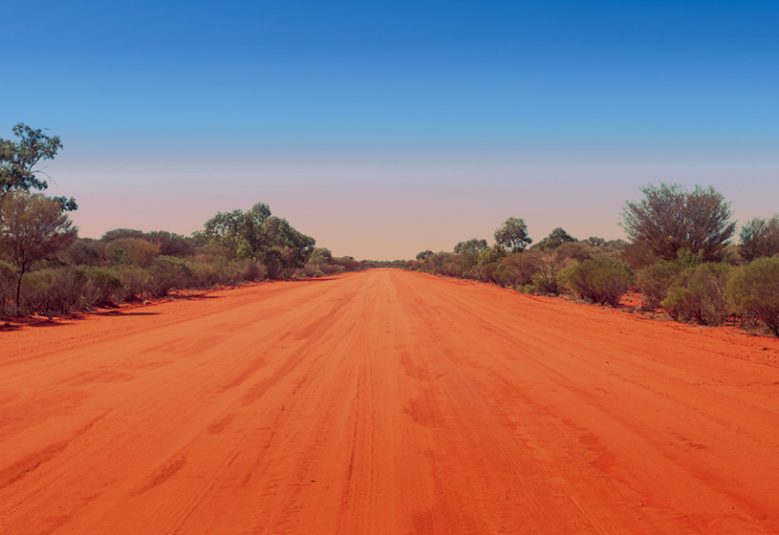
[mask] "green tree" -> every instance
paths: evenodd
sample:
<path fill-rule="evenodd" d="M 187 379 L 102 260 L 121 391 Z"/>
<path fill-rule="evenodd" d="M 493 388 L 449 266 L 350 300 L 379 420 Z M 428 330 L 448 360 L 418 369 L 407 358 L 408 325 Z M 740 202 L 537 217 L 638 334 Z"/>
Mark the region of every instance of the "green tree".
<path fill-rule="evenodd" d="M 8 192 L 17 191 L 45 190 L 48 186 L 47 181 L 40 176 L 45 176 L 44 169 L 38 166 L 43 161 L 53 159 L 63 146 L 58 136 L 49 136 L 41 129 L 34 129 L 22 123 L 13 126 L 12 131 L 17 140 L 0 139 L 0 198 Z M 73 198 L 55 197 L 65 210 L 75 210 L 78 206 Z"/>
<path fill-rule="evenodd" d="M 692 191 L 688 191 L 677 184 L 666 184 L 662 183 L 658 186 L 647 186 L 641 189 L 645 197 L 639 202 L 627 202 L 622 215 L 622 224 L 629 238 L 635 243 L 644 244 L 660 259 L 671 260 L 676 258 L 680 250 L 686 249 L 694 254 L 701 254 L 705 261 L 719 261 L 723 257 L 724 251 L 735 232 L 735 224 L 731 220 L 731 212 L 730 207 L 721 194 L 712 187 L 703 188 L 697 185 Z"/>
<path fill-rule="evenodd" d="M 270 278 L 275 278 L 290 268 L 302 267 L 315 245 L 314 239 L 301 233 L 292 227 L 285 219 L 272 216 L 269 206 L 260 202 L 247 211 L 236 210 L 229 212 L 221 212 L 206 222 L 203 230 L 198 237 L 209 243 L 220 245 L 227 248 L 238 258 L 250 258 L 262 261 L 267 269 Z"/>
<path fill-rule="evenodd" d="M 599 256 L 574 264 L 565 270 L 561 276 L 566 283 L 572 290 L 583 298 L 595 303 L 614 306 L 618 306 L 621 297 L 627 290 L 632 280 L 632 273 L 628 265 L 621 260 L 605 256 Z"/>
<path fill-rule="evenodd" d="M 529 236 L 527 226 L 522 218 L 511 217 L 504 222 L 495 232 L 494 236 L 496 243 L 504 249 L 508 253 L 518 252 L 522 251 L 533 242 Z"/>
<path fill-rule="evenodd" d="M 206 222 L 202 234 L 209 243 L 217 243 L 228 248 L 239 258 L 245 258 L 256 257 L 259 251 L 264 248 L 262 226 L 271 215 L 271 211 L 267 204 L 257 203 L 249 211 L 235 210 L 228 212 L 220 212 Z"/>
<path fill-rule="evenodd" d="M 454 254 L 459 254 L 472 255 L 476 257 L 481 253 L 487 250 L 489 247 L 486 240 L 482 239 L 473 239 L 462 241 L 455 245 L 454 250 Z"/>
<path fill-rule="evenodd" d="M 416 255 L 416 260 L 420 262 L 423 262 L 434 255 L 433 251 L 429 250 L 426 250 L 421 252 Z"/>
<path fill-rule="evenodd" d="M 129 238 L 122 238 L 111 241 L 106 247 L 105 252 L 106 257 L 116 264 L 130 264 L 142 267 L 148 267 L 160 253 L 160 247 L 159 243 L 153 243 L 144 239 L 128 237 Z"/>
<path fill-rule="evenodd" d="M 563 243 L 576 242 L 577 240 L 563 229 L 559 227 L 553 230 L 549 235 L 538 243 L 535 247 L 542 249 L 555 249 L 563 244 Z"/>
<path fill-rule="evenodd" d="M 779 254 L 779 214 L 768 220 L 757 218 L 750 220 L 742 229 L 740 233 L 740 254 L 746 260 L 750 261 L 762 257 L 768 257 Z"/>
<path fill-rule="evenodd" d="M 39 194 L 32 194 L 22 191 L 7 192 L 0 200 L 0 253 L 15 267 L 17 276 L 16 293 L 16 307 L 19 314 L 21 303 L 21 288 L 24 275 L 29 271 L 34 262 L 52 257 L 58 252 L 68 246 L 76 237 L 77 233 L 59 201 Z"/>

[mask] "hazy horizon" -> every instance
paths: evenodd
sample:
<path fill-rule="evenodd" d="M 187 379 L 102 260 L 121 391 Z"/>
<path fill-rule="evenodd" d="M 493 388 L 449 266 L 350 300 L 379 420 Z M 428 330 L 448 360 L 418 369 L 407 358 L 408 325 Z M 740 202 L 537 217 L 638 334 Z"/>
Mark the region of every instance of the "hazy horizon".
<path fill-rule="evenodd" d="M 271 3 L 138 3 L 133 6 L 44 3 L 8 7 L 9 20 L 36 20 L 32 38 L 20 23 L 9 28 L 9 42 L 25 44 L 9 58 L 15 81 L 0 86 L 0 138 L 10 138 L 12 125 L 20 121 L 63 137 L 64 151 L 47 166 L 52 194 L 73 195 L 81 207 L 72 216 L 84 237 L 97 237 L 111 228 L 127 227 L 189 234 L 218 211 L 247 208 L 260 200 L 336 254 L 375 259 L 411 258 L 422 249 L 449 250 L 456 242 L 473 237 L 488 238 L 507 216 L 524 217 L 536 242 L 559 225 L 577 237 L 622 238 L 619 216 L 625 200 L 639 197 L 639 186 L 662 181 L 716 186 L 732 203 L 736 220 L 772 216 L 779 196 L 779 71 L 778 6 L 762 2 L 619 3 L 602 1 L 585 6 L 576 2 L 471 4 L 399 2 L 276 5 Z"/>

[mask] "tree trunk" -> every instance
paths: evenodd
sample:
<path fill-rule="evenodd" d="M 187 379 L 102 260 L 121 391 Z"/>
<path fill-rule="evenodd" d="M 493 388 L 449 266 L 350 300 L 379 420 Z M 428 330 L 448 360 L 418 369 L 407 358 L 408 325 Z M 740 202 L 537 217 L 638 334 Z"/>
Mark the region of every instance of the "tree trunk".
<path fill-rule="evenodd" d="M 21 301 L 21 290 L 22 280 L 24 275 L 24 271 L 20 271 L 19 276 L 17 281 L 16 294 L 16 315 L 21 317 L 21 311 L 20 307 Z"/>

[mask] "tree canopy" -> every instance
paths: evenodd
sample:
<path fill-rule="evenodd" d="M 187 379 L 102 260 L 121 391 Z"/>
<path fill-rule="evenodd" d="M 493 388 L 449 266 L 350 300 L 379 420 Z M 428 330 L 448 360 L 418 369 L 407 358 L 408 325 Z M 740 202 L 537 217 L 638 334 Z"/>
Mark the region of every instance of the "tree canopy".
<path fill-rule="evenodd" d="M 17 276 L 16 305 L 18 311 L 20 304 L 20 290 L 23 277 L 36 261 L 49 258 L 62 249 L 68 246 L 76 237 L 76 231 L 59 201 L 41 195 L 20 191 L 14 191 L 6 194 L 0 198 L 0 254 L 4 257 L 16 268 Z"/>
<path fill-rule="evenodd" d="M 236 210 L 219 213 L 205 223 L 203 231 L 198 235 L 205 241 L 223 246 L 232 252 L 236 258 L 250 258 L 262 261 L 272 276 L 280 270 L 302 266 L 314 248 L 316 243 L 314 239 L 301 233 L 295 229 L 284 219 L 272 216 L 269 206 L 263 203 L 257 203 L 248 211 Z"/>
<path fill-rule="evenodd" d="M 477 256 L 484 251 L 486 251 L 489 247 L 485 239 L 472 239 L 460 242 L 455 245 L 454 250 L 454 254 L 463 254 Z"/>
<path fill-rule="evenodd" d="M 768 257 L 779 254 L 779 216 L 775 216 L 768 220 L 759 218 L 751 219 L 742 229 L 740 235 L 741 246 L 740 249 L 741 256 L 746 260 L 750 261 L 762 257 Z"/>
<path fill-rule="evenodd" d="M 662 184 L 658 186 L 647 186 L 641 189 L 645 198 L 636 202 L 627 202 L 622 215 L 622 223 L 627 235 L 632 241 L 647 246 L 659 259 L 674 260 L 681 250 L 687 250 L 695 254 L 700 254 L 706 261 L 716 261 L 721 259 L 727 246 L 735 232 L 735 223 L 731 221 L 731 212 L 730 207 L 721 194 L 713 188 L 696 186 L 692 191 L 688 191 L 677 184 Z"/>
<path fill-rule="evenodd" d="M 495 232 L 494 237 L 497 244 L 507 252 L 510 253 L 523 251 L 526 247 L 532 243 L 532 239 L 529 237 L 527 226 L 522 218 L 511 217 L 504 222 Z"/>
<path fill-rule="evenodd" d="M 539 242 L 533 247 L 537 247 L 540 249 L 555 249 L 565 243 L 578 241 L 562 228 L 558 227 L 553 230 L 548 236 Z"/>
<path fill-rule="evenodd" d="M 0 196 L 12 191 L 28 191 L 35 190 L 42 191 L 48 188 L 48 182 L 40 176 L 45 176 L 44 170 L 38 166 L 43 161 L 53 159 L 62 147 L 59 136 L 49 136 L 41 129 L 34 129 L 22 123 L 13 126 L 12 133 L 18 140 L 0 139 Z M 73 198 L 56 197 L 55 199 L 65 210 L 75 210 L 78 206 Z"/>

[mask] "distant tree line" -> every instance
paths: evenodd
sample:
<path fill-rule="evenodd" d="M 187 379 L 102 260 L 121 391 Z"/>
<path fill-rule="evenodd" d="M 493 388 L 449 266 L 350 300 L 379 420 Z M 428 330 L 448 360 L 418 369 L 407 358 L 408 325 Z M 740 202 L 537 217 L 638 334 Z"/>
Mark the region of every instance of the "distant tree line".
<path fill-rule="evenodd" d="M 643 187 L 641 200 L 627 202 L 622 213 L 622 225 L 629 241 L 617 240 L 610 241 L 597 237 L 580 240 L 558 227 L 534 246 L 522 218 L 511 217 L 495 231 L 493 246 L 484 239 L 474 238 L 457 243 L 451 252 L 422 251 L 405 268 L 461 278 L 469 278 L 513 288 L 525 293 L 544 295 L 568 295 L 598 304 L 618 306 L 629 289 L 641 293 L 644 310 L 663 312 L 675 320 L 716 326 L 730 321 L 746 327 L 761 327 L 779 336 L 779 215 L 769 219 L 753 219 L 742 227 L 738 244 L 732 242 L 737 230 L 729 204 L 714 187 L 687 189 L 675 184 L 660 184 Z"/>
<path fill-rule="evenodd" d="M 63 147 L 59 138 L 20 124 L 13 128 L 14 140 L 0 139 L 0 318 L 38 313 L 48 315 L 166 296 L 173 290 L 202 289 L 251 281 L 313 277 L 362 269 L 366 266 L 350 257 L 334 257 L 328 249 L 317 247 L 314 239 L 298 231 L 286 220 L 273 215 L 268 205 L 259 202 L 247 211 L 220 212 L 204 223 L 203 229 L 188 237 L 164 231 L 145 232 L 133 229 L 116 229 L 108 231 L 99 239 L 80 238 L 68 214 L 78 208 L 74 198 L 45 196 L 47 185 L 41 163 L 54 158 Z"/>
<path fill-rule="evenodd" d="M 47 183 L 41 163 L 54 158 L 63 147 L 59 138 L 19 123 L 13 129 L 14 139 L 0 139 L 0 317 L 60 313 L 164 296 L 175 290 L 237 284 L 246 281 L 311 277 L 375 267 L 390 266 L 494 283 L 528 293 L 547 295 L 567 294 L 594 303 L 618 306 L 629 289 L 641 293 L 644 309 L 664 313 L 676 320 L 711 325 L 730 322 L 769 330 L 779 337 L 779 216 L 749 221 L 742 227 L 738 244 L 733 241 L 736 231 L 729 203 L 713 187 L 688 189 L 671 183 L 642 187 L 640 200 L 626 202 L 621 219 L 628 241 L 598 238 L 578 239 L 560 227 L 534 245 L 523 218 L 510 217 L 494 233 L 494 243 L 474 237 L 457 243 L 451 252 L 422 251 L 411 261 L 373 262 L 333 256 L 329 250 L 316 247 L 315 240 L 292 227 L 285 219 L 272 215 L 269 205 L 258 203 L 246 211 L 220 212 L 203 224 L 203 229 L 187 237 L 164 231 L 146 232 L 129 228 L 108 231 L 99 239 L 80 238 L 68 215 L 78 207 L 74 198 L 46 196 Z"/>

